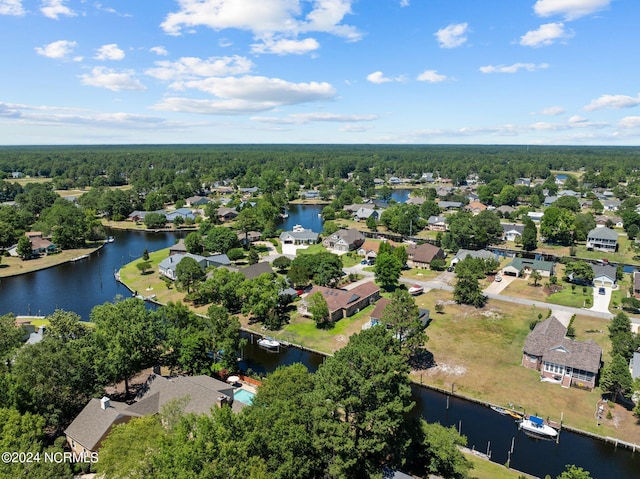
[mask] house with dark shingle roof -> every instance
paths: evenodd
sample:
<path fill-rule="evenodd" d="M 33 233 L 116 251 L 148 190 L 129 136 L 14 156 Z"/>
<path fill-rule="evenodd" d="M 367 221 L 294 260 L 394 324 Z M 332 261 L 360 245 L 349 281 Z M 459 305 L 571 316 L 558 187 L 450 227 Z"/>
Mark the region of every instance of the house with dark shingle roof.
<path fill-rule="evenodd" d="M 608 264 L 592 264 L 591 266 L 594 274 L 593 281 L 593 285 L 597 287 L 602 286 L 612 287 L 616 284 L 617 280 L 617 274 L 616 267 Z"/>
<path fill-rule="evenodd" d="M 246 279 L 253 279 L 263 274 L 274 274 L 273 270 L 270 263 L 265 261 L 266 262 L 259 262 L 237 270 L 244 275 Z"/>
<path fill-rule="evenodd" d="M 428 218 L 427 223 L 427 229 L 434 231 L 447 231 L 448 229 L 447 221 L 445 216 L 435 216 L 433 215 Z"/>
<path fill-rule="evenodd" d="M 300 312 L 304 315 L 309 316 L 306 299 L 315 293 L 320 292 L 327 303 L 329 311 L 329 317 L 330 321 L 336 321 L 342 318 L 348 317 L 358 312 L 363 308 L 375 303 L 380 298 L 380 288 L 372 282 L 365 282 L 349 290 L 341 289 L 336 289 L 315 285 L 300 304 Z"/>
<path fill-rule="evenodd" d="M 443 259 L 446 257 L 445 252 L 440 248 L 429 243 L 425 243 L 420 245 L 412 245 L 408 246 L 407 251 L 408 256 L 407 265 L 411 267 L 426 269 L 429 269 L 431 261 L 436 258 Z"/>
<path fill-rule="evenodd" d="M 618 248 L 618 233 L 606 227 L 597 227 L 588 232 L 586 246 L 588 250 L 595 250 L 607 252 L 616 252 Z"/>
<path fill-rule="evenodd" d="M 521 238 L 524 230 L 524 224 L 514 224 L 502 223 L 501 225 L 503 230 L 502 239 L 504 241 L 510 241 L 515 242 L 517 238 Z"/>
<path fill-rule="evenodd" d="M 152 374 L 139 392 L 133 404 L 111 401 L 107 396 L 100 399 L 91 399 L 65 431 L 67 442 L 72 450 L 77 454 L 96 452 L 113 427 L 127 422 L 133 418 L 158 414 L 167 403 L 177 400 L 181 401 L 184 413 L 203 414 L 210 414 L 213 407 L 229 404 L 236 413 L 245 406 L 241 403 L 233 401 L 233 387 L 223 382 L 208 376 L 181 376 L 169 378 Z"/>
<path fill-rule="evenodd" d="M 531 333 L 527 336 L 523 349 L 522 366 L 540 371 L 541 377 L 560 383 L 564 388 L 572 386 L 590 390 L 594 388 L 601 365 L 602 349 L 591 340 L 584 342 L 577 341 L 566 337 L 566 328 L 556 317 L 552 316 L 546 320 L 537 324 Z"/>

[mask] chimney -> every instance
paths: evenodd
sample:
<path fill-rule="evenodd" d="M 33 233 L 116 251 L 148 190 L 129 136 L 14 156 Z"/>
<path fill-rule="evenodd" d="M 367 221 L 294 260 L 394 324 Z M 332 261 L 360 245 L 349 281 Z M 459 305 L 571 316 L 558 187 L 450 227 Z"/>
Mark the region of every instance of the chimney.
<path fill-rule="evenodd" d="M 109 408 L 110 406 L 110 399 L 107 397 L 105 396 L 100 400 L 101 404 L 101 409 L 105 410 Z"/>

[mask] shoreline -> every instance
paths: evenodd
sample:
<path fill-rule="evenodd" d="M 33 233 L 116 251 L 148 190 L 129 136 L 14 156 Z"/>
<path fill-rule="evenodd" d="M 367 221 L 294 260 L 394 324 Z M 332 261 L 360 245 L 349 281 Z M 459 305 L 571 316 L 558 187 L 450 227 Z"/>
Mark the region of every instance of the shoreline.
<path fill-rule="evenodd" d="M 8 278 L 42 271 L 65 264 L 74 262 L 85 257 L 89 257 L 104 247 L 107 244 L 106 241 L 94 248 L 82 248 L 78 250 L 84 251 L 88 250 L 87 252 L 50 264 L 39 266 L 35 268 L 24 271 L 12 271 L 8 274 L 4 274 L 4 270 L 12 267 L 0 267 L 0 279 Z M 66 250 L 59 254 L 61 254 L 73 252 L 77 250 Z M 29 260 L 33 262 L 38 260 Z M 2 265 L 6 265 L 6 263 L 2 263 Z"/>

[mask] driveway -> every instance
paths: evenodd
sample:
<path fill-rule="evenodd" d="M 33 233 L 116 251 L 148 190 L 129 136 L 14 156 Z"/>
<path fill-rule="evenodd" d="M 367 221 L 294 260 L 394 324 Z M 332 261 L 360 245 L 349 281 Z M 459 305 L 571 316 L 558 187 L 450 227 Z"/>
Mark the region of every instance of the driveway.
<path fill-rule="evenodd" d="M 517 279 L 515 276 L 505 275 L 501 275 L 502 281 L 498 282 L 494 281 L 486 288 L 485 287 L 484 293 L 500 294 L 510 283 Z"/>
<path fill-rule="evenodd" d="M 591 311 L 602 312 L 609 312 L 609 306 L 612 295 L 612 288 L 608 287 L 604 287 L 605 294 L 599 294 L 600 287 L 593 287 L 593 305 L 590 309 Z"/>

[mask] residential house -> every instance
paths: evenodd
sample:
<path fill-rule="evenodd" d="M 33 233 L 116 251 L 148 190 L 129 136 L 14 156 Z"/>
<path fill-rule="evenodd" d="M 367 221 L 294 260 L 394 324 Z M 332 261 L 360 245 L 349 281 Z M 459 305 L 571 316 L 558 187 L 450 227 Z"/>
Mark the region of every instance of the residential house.
<path fill-rule="evenodd" d="M 520 238 L 521 238 L 524 230 L 524 225 L 520 224 L 515 224 L 503 223 L 501 225 L 503 230 L 502 239 L 504 241 L 509 241 L 514 242 Z"/>
<path fill-rule="evenodd" d="M 389 178 L 388 183 L 391 185 L 398 185 L 402 184 L 402 180 L 399 178 L 394 176 Z"/>
<path fill-rule="evenodd" d="M 613 287 L 617 282 L 617 274 L 616 267 L 608 264 L 592 264 L 591 266 L 594 274 L 593 281 L 593 287 L 599 287 L 603 286 L 608 287 Z"/>
<path fill-rule="evenodd" d="M 487 210 L 487 206 L 478 201 L 471 201 L 470 203 L 466 205 L 463 209 L 466 211 L 470 211 L 473 215 L 476 215 L 483 211 Z"/>
<path fill-rule="evenodd" d="M 529 178 L 519 178 L 515 181 L 514 185 L 517 186 L 521 186 L 530 187 L 531 185 L 531 179 Z"/>
<path fill-rule="evenodd" d="M 201 196 L 195 195 L 197 196 L 192 196 L 186 199 L 185 202 L 187 206 L 192 207 L 201 207 L 206 205 L 211 201 L 209 198 Z"/>
<path fill-rule="evenodd" d="M 172 280 L 176 280 L 176 269 L 178 264 L 186 257 L 192 258 L 205 270 L 210 267 L 230 266 L 231 262 L 226 254 L 217 254 L 206 257 L 199 255 L 188 253 L 178 253 L 169 256 L 160 262 L 158 266 L 158 273 Z"/>
<path fill-rule="evenodd" d="M 407 204 L 420 206 L 421 205 L 426 201 L 426 198 L 421 196 L 412 196 L 407 199 L 405 203 Z"/>
<path fill-rule="evenodd" d="M 545 207 L 549 207 L 550 206 L 557 201 L 558 197 L 559 196 L 546 196 L 544 200 L 543 204 Z"/>
<path fill-rule="evenodd" d="M 596 227 L 588 233 L 587 238 L 586 246 L 588 250 L 595 250 L 607 252 L 616 252 L 618 248 L 617 237 L 618 239 L 618 233 L 606 227 Z"/>
<path fill-rule="evenodd" d="M 503 268 L 503 274 L 519 277 L 528 274 L 530 274 L 534 271 L 538 271 L 542 277 L 549 277 L 554 274 L 554 263 L 550 261 L 524 258 L 514 258 L 511 262 Z"/>
<path fill-rule="evenodd" d="M 223 382 L 208 376 L 178 377 L 167 378 L 156 375 L 151 375 L 131 405 L 123 402 L 112 401 L 107 396 L 100 399 L 91 399 L 65 431 L 67 442 L 72 451 L 77 454 L 90 454 L 98 451 L 102 443 L 114 426 L 128 422 L 132 418 L 158 414 L 164 406 L 175 400 L 185 401 L 182 405 L 184 413 L 203 414 L 210 414 L 213 407 L 230 404 L 234 411 L 239 411 L 244 405 L 238 401 L 233 402 L 233 387 Z"/>
<path fill-rule="evenodd" d="M 370 203 L 364 203 L 360 204 L 356 204 L 344 205 L 343 210 L 348 212 L 352 215 L 354 215 L 359 209 L 364 208 L 372 208 L 372 204 Z"/>
<path fill-rule="evenodd" d="M 440 201 L 436 204 L 443 210 L 449 210 L 458 209 L 462 207 L 464 205 L 460 202 L 456 201 Z"/>
<path fill-rule="evenodd" d="M 528 212 L 527 215 L 532 221 L 537 222 L 539 223 L 544 215 L 544 213 L 542 212 Z"/>
<path fill-rule="evenodd" d="M 616 216 L 599 215 L 595 217 L 596 225 L 601 227 L 610 225 L 616 228 L 624 228 L 623 218 Z"/>
<path fill-rule="evenodd" d="M 235 208 L 225 207 L 221 207 L 217 209 L 217 213 L 218 217 L 221 222 L 230 221 L 234 219 L 238 216 L 238 212 Z"/>
<path fill-rule="evenodd" d="M 425 243 L 420 245 L 409 245 L 407 249 L 408 258 L 407 263 L 408 266 L 422 269 L 429 269 L 431 261 L 436 258 L 443 259 L 446 257 L 446 253 L 440 248 L 429 243 Z"/>
<path fill-rule="evenodd" d="M 487 250 L 474 250 L 460 249 L 451 261 L 451 266 L 455 266 L 458 262 L 463 260 L 470 256 L 474 258 L 491 259 L 496 259 L 496 254 Z"/>
<path fill-rule="evenodd" d="M 282 244 L 304 245 L 311 244 L 315 244 L 318 242 L 319 234 L 314 232 L 310 229 L 298 228 L 299 229 L 294 228 L 294 230 L 282 232 L 279 237 Z"/>
<path fill-rule="evenodd" d="M 583 343 L 566 337 L 566 327 L 552 315 L 551 317 L 537 324 L 531 333 L 527 336 L 523 349 L 522 366 L 540 371 L 542 378 L 558 382 L 564 387 L 572 386 L 590 390 L 596 386 L 596 381 L 601 365 L 602 349 L 591 340 Z"/>
<path fill-rule="evenodd" d="M 23 173 L 18 171 L 15 171 L 11 173 L 12 177 L 12 179 L 19 179 L 24 177 L 24 175 Z"/>
<path fill-rule="evenodd" d="M 427 229 L 433 231 L 443 231 L 443 232 L 448 230 L 448 225 L 445 216 L 433 216 L 433 215 L 428 218 L 427 223 Z"/>
<path fill-rule="evenodd" d="M 243 194 L 247 194 L 252 195 L 258 192 L 260 188 L 256 187 L 251 187 L 249 188 L 239 188 L 238 191 Z"/>
<path fill-rule="evenodd" d="M 312 200 L 319 199 L 320 197 L 319 191 L 315 190 L 307 190 L 302 193 L 303 198 L 305 199 Z"/>
<path fill-rule="evenodd" d="M 169 255 L 184 254 L 188 253 L 187 252 L 186 246 L 184 242 L 184 238 L 180 238 L 177 243 L 176 243 L 169 248 Z"/>
<path fill-rule="evenodd" d="M 397 244 L 391 241 L 365 240 L 363 244 L 359 248 L 357 251 L 357 254 L 364 257 L 367 261 L 372 261 L 376 259 L 380 246 L 384 242 L 388 243 L 392 246 L 396 248 Z"/>
<path fill-rule="evenodd" d="M 557 195 L 558 197 L 571 196 L 578 198 L 581 198 L 581 193 L 575 191 L 570 189 L 564 189 L 566 190 L 562 190 L 558 191 Z"/>
<path fill-rule="evenodd" d="M 143 222 L 146 215 L 153 213 L 165 215 L 165 210 L 145 211 L 136 210 L 134 211 L 128 215 L 128 220 L 132 221 L 136 223 Z"/>
<path fill-rule="evenodd" d="M 246 279 L 253 279 L 263 274 L 269 274 L 273 275 L 274 272 L 269 262 L 259 262 L 237 270 L 244 275 Z"/>
<path fill-rule="evenodd" d="M 34 255 L 48 254 L 52 253 L 56 251 L 56 245 L 49 240 L 43 237 L 43 232 L 25 232 L 25 236 L 30 240 L 32 253 Z"/>
<path fill-rule="evenodd" d="M 432 172 L 425 172 L 427 173 L 422 173 L 420 180 L 420 181 L 428 183 L 432 183 L 436 182 L 436 178 L 434 176 Z"/>
<path fill-rule="evenodd" d="M 390 304 L 392 300 L 385 298 L 380 298 L 376 304 L 374 309 L 371 313 L 369 322 L 362 326 L 362 329 L 368 329 L 373 326 L 380 324 L 382 324 L 382 320 L 386 306 Z M 420 321 L 423 329 L 428 325 L 430 318 L 430 310 L 421 308 L 419 308 L 418 317 Z"/>
<path fill-rule="evenodd" d="M 377 221 L 378 221 L 383 210 L 377 210 L 371 207 L 364 207 L 357 210 L 354 215 L 354 219 L 357 221 L 367 220 L 369 217 L 373 217 Z"/>
<path fill-rule="evenodd" d="M 259 241 L 261 237 L 261 233 L 257 231 L 250 231 L 246 232 L 238 232 L 237 235 L 238 239 L 242 245 L 245 245 L 250 244 L 256 241 Z"/>
<path fill-rule="evenodd" d="M 602 202 L 604 209 L 604 211 L 618 211 L 619 208 L 621 204 L 621 201 L 616 199 L 610 199 Z"/>
<path fill-rule="evenodd" d="M 495 210 L 498 214 L 499 212 L 502 217 L 508 216 L 516 210 L 512 207 L 508 205 L 502 205 Z"/>
<path fill-rule="evenodd" d="M 341 289 L 336 289 L 320 286 L 314 286 L 305 298 L 307 298 L 315 293 L 320 292 L 327 303 L 329 311 L 329 317 L 330 321 L 336 321 L 342 318 L 349 317 L 358 312 L 362 309 L 376 302 L 380 296 L 380 288 L 372 282 L 365 282 L 349 290 Z M 300 307 L 301 314 L 309 316 L 306 300 L 302 300 Z"/>
<path fill-rule="evenodd" d="M 640 298 L 640 273 L 636 271 L 636 272 L 633 273 L 633 293 L 636 298 Z"/>
<path fill-rule="evenodd" d="M 640 351 L 635 351 L 630 361 L 629 369 L 633 380 L 640 378 Z"/>
<path fill-rule="evenodd" d="M 364 242 L 364 235 L 359 231 L 353 228 L 349 229 L 341 229 L 324 239 L 322 244 L 326 248 L 338 252 L 347 252 L 359 248 Z"/>
<path fill-rule="evenodd" d="M 380 186 L 384 185 L 384 180 L 379 178 L 374 178 L 374 180 L 373 181 L 375 186 Z"/>
<path fill-rule="evenodd" d="M 168 212 L 164 213 L 167 220 L 167 222 L 173 223 L 176 218 L 180 217 L 184 220 L 188 219 L 195 220 L 195 215 L 191 209 L 185 208 L 180 208 L 173 211 Z"/>

